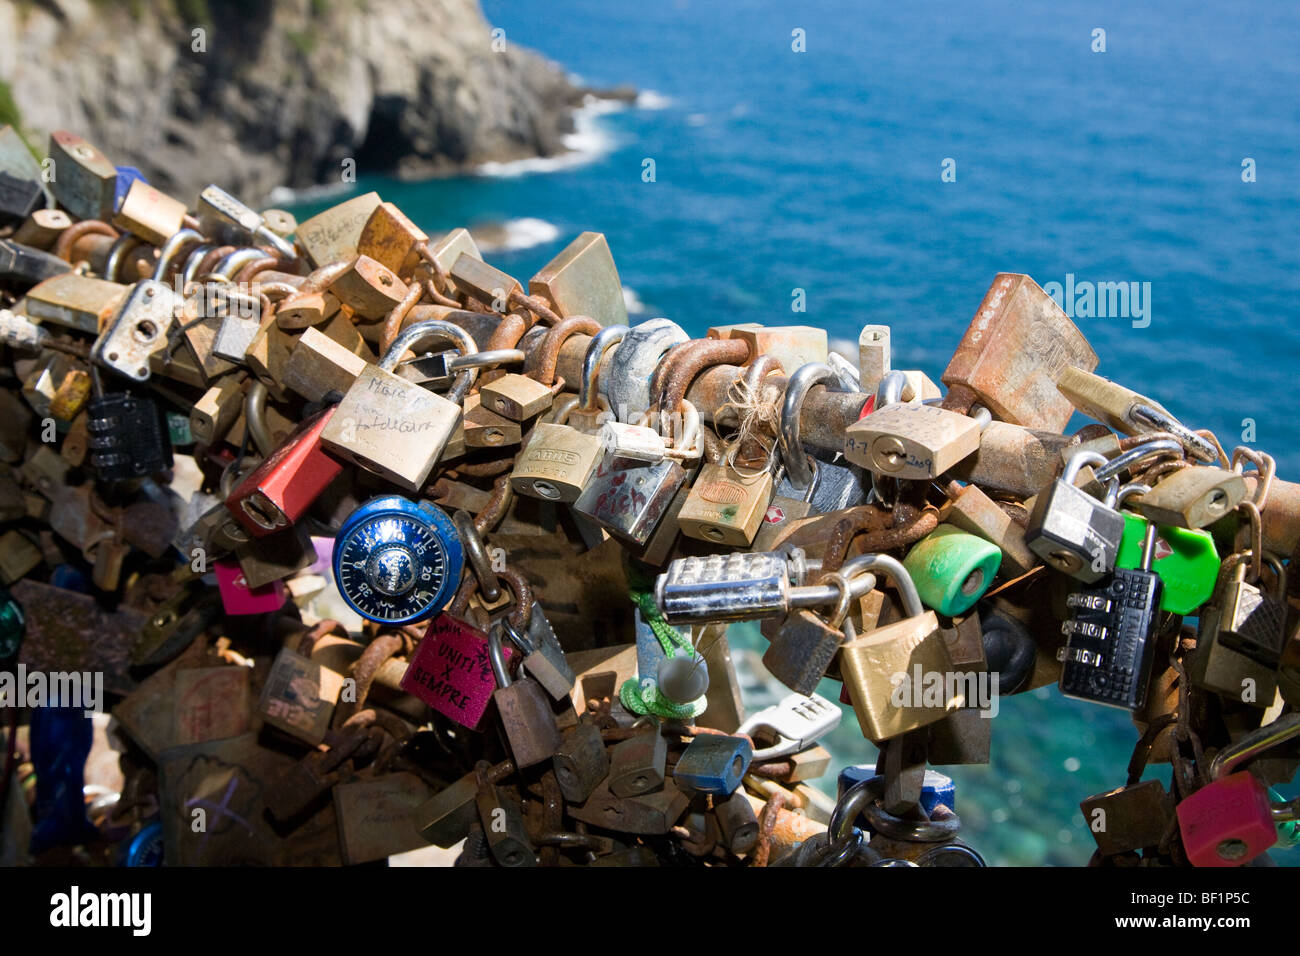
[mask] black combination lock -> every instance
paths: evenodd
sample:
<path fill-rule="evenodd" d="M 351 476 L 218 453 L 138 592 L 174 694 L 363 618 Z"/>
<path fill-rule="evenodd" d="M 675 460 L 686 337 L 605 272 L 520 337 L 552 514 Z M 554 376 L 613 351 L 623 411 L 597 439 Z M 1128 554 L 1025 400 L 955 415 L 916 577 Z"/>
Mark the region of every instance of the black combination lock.
<path fill-rule="evenodd" d="M 171 467 L 173 460 L 169 437 L 158 407 L 151 399 L 125 394 L 111 394 L 94 399 L 87 407 L 87 426 L 90 463 L 104 482 L 146 477 Z"/>
<path fill-rule="evenodd" d="M 1058 686 L 1064 695 L 1097 703 L 1134 710 L 1144 705 L 1151 674 L 1156 641 L 1155 632 L 1163 583 L 1151 568 L 1156 526 L 1150 525 L 1144 542 L 1141 568 L 1116 570 L 1102 584 L 1072 593 L 1066 601 L 1072 616 L 1061 625 L 1067 640 L 1057 657 L 1063 664 Z"/>

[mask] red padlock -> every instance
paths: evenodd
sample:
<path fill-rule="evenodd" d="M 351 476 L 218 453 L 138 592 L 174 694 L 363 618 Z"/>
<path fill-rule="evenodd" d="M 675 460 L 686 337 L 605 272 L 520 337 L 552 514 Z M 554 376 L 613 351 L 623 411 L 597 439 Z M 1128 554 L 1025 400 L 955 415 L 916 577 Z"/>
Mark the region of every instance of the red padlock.
<path fill-rule="evenodd" d="M 1300 714 L 1290 713 L 1244 736 L 1218 753 L 1210 765 L 1211 782 L 1179 803 L 1176 810 L 1184 846 L 1192 865 L 1211 867 L 1240 866 L 1263 854 L 1277 842 L 1276 820 L 1266 785 L 1246 771 L 1230 773 L 1234 768 L 1260 756 L 1268 749 L 1300 734 Z"/>
<path fill-rule="evenodd" d="M 342 469 L 342 464 L 321 448 L 320 436 L 336 409 L 330 407 L 302 423 L 255 469 L 227 496 L 226 506 L 240 523 L 253 535 L 259 537 L 271 534 L 297 522 Z"/>

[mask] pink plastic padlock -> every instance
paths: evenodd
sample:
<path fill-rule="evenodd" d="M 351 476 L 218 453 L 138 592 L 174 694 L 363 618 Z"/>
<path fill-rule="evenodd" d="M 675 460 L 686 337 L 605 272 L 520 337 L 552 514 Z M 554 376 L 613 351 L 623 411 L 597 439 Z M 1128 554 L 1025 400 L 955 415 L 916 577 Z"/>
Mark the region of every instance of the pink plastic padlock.
<path fill-rule="evenodd" d="M 1178 804 L 1176 810 L 1184 846 L 1190 861 L 1194 866 L 1213 867 L 1241 866 L 1265 852 L 1278 840 L 1267 788 L 1248 771 L 1240 771 L 1214 780 Z"/>
<path fill-rule="evenodd" d="M 402 689 L 423 701 L 433 709 L 469 729 L 478 730 L 497 685 L 490 663 L 487 634 L 444 611 L 431 621 L 401 681 Z M 507 667 L 514 655 L 513 649 L 503 647 Z"/>
<path fill-rule="evenodd" d="M 212 563 L 225 613 L 229 615 L 246 615 L 276 612 L 284 605 L 286 592 L 284 582 L 279 580 L 255 589 L 248 588 L 244 574 L 236 561 L 223 560 Z"/>

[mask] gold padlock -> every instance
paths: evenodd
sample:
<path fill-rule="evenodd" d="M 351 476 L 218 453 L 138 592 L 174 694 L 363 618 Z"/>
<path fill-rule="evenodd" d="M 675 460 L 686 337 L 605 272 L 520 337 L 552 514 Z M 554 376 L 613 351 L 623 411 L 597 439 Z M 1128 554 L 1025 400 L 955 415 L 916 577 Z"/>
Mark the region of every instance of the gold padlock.
<path fill-rule="evenodd" d="M 184 203 L 169 196 L 141 180 L 135 180 L 131 184 L 119 208 L 113 218 L 113 224 L 132 233 L 151 244 L 160 246 L 183 227 L 186 208 Z"/>
<path fill-rule="evenodd" d="M 483 406 L 494 412 L 512 420 L 522 422 L 550 408 L 554 397 L 552 388 L 524 375 L 516 373 L 509 373 L 481 386 L 479 393 Z"/>
<path fill-rule="evenodd" d="M 598 437 L 580 432 L 564 423 L 567 413 L 556 423 L 539 423 L 534 426 L 527 444 L 520 452 L 510 478 L 511 487 L 519 494 L 549 500 L 570 503 L 577 499 L 588 482 L 602 455 L 602 443 Z"/>
<path fill-rule="evenodd" d="M 529 292 L 544 299 L 552 310 L 561 317 L 591 316 L 604 325 L 626 324 L 627 310 L 618 274 L 605 235 L 594 232 L 583 232 L 529 280 Z"/>
<path fill-rule="evenodd" d="M 840 648 L 840 671 L 864 736 L 875 742 L 890 739 L 940 720 L 965 704 L 964 694 L 949 691 L 958 680 L 935 612 L 924 609 L 910 576 L 898 561 L 883 555 L 866 555 L 846 563 L 839 572 L 847 578 L 867 570 L 889 574 L 898 589 L 908 617 L 849 641 Z"/>
<path fill-rule="evenodd" d="M 369 192 L 329 208 L 299 224 L 296 231 L 297 244 L 305 251 L 309 260 L 316 267 L 352 258 L 358 254 L 358 244 L 362 231 L 374 210 L 382 202 L 377 192 Z"/>
<path fill-rule="evenodd" d="M 415 247 L 428 240 L 428 236 L 391 202 L 384 202 L 374 209 L 362 230 L 358 242 L 358 252 L 377 261 L 393 272 L 402 275 L 408 274 L 420 259 Z"/>
<path fill-rule="evenodd" d="M 404 353 L 419 341 L 436 336 L 452 340 L 465 356 L 478 352 L 472 336 L 453 324 L 436 320 L 410 326 L 396 338 L 378 365 L 367 365 L 349 388 L 321 436 L 322 444 L 329 450 L 412 491 L 420 489 L 461 422 L 461 402 L 473 382 L 477 370 L 471 367 L 460 373 L 446 397 L 423 388 L 392 372 Z"/>
<path fill-rule="evenodd" d="M 729 463 L 704 463 L 689 493 L 678 517 L 681 532 L 689 537 L 713 543 L 744 547 L 750 545 L 763 521 L 773 493 L 773 478 L 769 469 L 747 477 Z"/>

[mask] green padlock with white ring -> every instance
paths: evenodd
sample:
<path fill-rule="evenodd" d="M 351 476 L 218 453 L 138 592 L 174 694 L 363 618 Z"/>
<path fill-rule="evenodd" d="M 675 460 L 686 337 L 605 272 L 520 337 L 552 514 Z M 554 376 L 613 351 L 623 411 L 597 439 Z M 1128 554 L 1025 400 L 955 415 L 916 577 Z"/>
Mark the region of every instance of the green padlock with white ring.
<path fill-rule="evenodd" d="M 1220 561 L 1211 532 L 1158 524 L 1151 569 L 1157 573 L 1164 583 L 1160 604 L 1160 610 L 1183 615 L 1193 614 L 1212 597 L 1220 567 Z M 1121 511 L 1125 525 L 1116 560 L 1116 568 L 1138 568 L 1142 559 L 1142 545 L 1150 522 L 1146 518 L 1128 511 Z M 1145 494 L 1151 490 L 1148 486 L 1132 482 L 1119 490 L 1115 505 L 1118 510 L 1125 498 L 1134 494 Z"/>
<path fill-rule="evenodd" d="M 912 577 L 922 602 L 928 607 L 945 616 L 959 615 L 970 609 L 990 587 L 1001 564 L 1002 552 L 995 544 L 947 524 L 942 524 L 914 545 L 903 561 L 904 566 Z"/>

